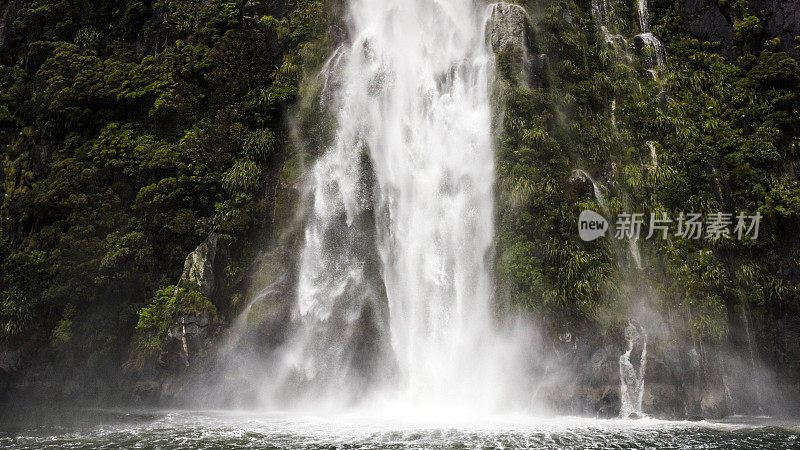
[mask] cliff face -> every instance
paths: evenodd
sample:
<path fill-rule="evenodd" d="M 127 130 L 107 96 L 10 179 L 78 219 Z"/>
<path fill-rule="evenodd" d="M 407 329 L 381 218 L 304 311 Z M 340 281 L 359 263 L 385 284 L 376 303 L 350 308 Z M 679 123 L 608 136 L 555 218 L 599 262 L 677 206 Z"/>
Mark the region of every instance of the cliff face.
<path fill-rule="evenodd" d="M 723 3 L 713 0 L 686 0 L 681 7 L 681 16 L 684 26 L 691 35 L 702 41 L 715 42 L 721 45 L 720 52 L 727 57 L 736 57 L 741 55 L 738 46 L 742 41 L 737 42 L 735 24 L 737 12 L 733 3 L 727 2 Z M 796 38 L 800 35 L 800 4 L 796 1 L 764 0 L 755 0 L 749 3 L 749 12 L 760 20 L 760 28 L 759 37 L 765 40 L 779 38 L 782 50 L 796 59 L 800 54 L 798 48 L 799 43 Z"/>
<path fill-rule="evenodd" d="M 800 44 L 797 38 L 800 34 L 800 2 L 794 1 L 766 0 L 756 0 L 750 4 L 750 8 L 756 16 L 760 18 L 764 28 L 764 32 L 769 39 L 776 38 L 780 38 L 782 47 L 786 53 L 795 58 L 800 57 L 800 50 L 797 49 Z"/>

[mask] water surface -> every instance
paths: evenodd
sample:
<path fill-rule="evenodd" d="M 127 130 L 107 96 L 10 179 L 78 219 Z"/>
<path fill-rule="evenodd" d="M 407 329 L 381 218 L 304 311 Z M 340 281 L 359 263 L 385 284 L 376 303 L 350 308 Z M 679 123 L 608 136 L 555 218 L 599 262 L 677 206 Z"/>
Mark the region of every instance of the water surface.
<path fill-rule="evenodd" d="M 431 423 L 351 416 L 325 417 L 282 414 L 171 411 L 139 412 L 85 410 L 66 414 L 62 412 L 6 420 L 0 428 L 0 448 L 20 449 L 39 448 L 240 448 L 246 447 L 319 449 L 338 448 L 356 449 L 445 448 L 671 448 L 741 449 L 760 448 L 800 448 L 800 424 L 760 418 L 734 418 L 725 422 L 673 422 L 650 419 L 634 420 L 600 420 L 571 417 L 550 418 L 512 417 L 450 423 L 442 421 Z"/>

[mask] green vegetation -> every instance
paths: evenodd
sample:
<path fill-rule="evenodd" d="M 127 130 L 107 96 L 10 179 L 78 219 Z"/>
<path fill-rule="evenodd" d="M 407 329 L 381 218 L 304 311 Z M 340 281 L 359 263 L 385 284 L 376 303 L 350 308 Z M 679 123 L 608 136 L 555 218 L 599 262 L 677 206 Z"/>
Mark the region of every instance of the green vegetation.
<path fill-rule="evenodd" d="M 550 65 L 539 82 L 529 86 L 507 69 L 516 56 L 501 54 L 499 90 L 504 107 L 499 160 L 499 242 L 498 269 L 505 298 L 516 304 L 534 308 L 555 330 L 626 320 L 633 293 L 624 290 L 626 257 L 615 254 L 607 240 L 583 243 L 576 233 L 577 216 L 583 208 L 603 212 L 589 184 L 569 179 L 573 168 L 585 169 L 599 181 L 611 215 L 624 211 L 677 217 L 680 212 L 760 212 L 763 216 L 758 240 L 697 240 L 675 237 L 641 242 L 645 268 L 642 275 L 658 294 L 647 301 L 667 317 L 689 317 L 693 339 L 718 341 L 744 329 L 743 317 L 752 316 L 756 327 L 767 335 L 775 332 L 774 319 L 800 306 L 800 277 L 798 273 L 800 214 L 800 185 L 796 178 L 800 123 L 800 73 L 797 61 L 782 51 L 778 40 L 763 41 L 760 20 L 747 12 L 746 5 L 737 5 L 736 36 L 741 57 L 728 60 L 712 52 L 713 44 L 700 42 L 683 29 L 676 4 L 659 13 L 654 29 L 666 44 L 670 62 L 655 77 L 644 71 L 647 63 L 634 47 L 618 49 L 604 43 L 587 8 L 571 2 L 527 3 L 537 21 L 531 52 L 548 54 Z M 653 164 L 647 142 L 652 140 L 658 163 Z M 619 53 L 628 52 L 634 59 L 628 63 Z M 770 354 L 770 336 L 763 345 Z M 562 20 L 568 11 L 571 21 Z"/>
<path fill-rule="evenodd" d="M 0 69 L 0 182 L 4 194 L 0 211 L 0 256 L 3 269 L 0 275 L 0 344 L 50 346 L 76 365 L 118 368 L 128 357 L 135 329 L 150 341 L 144 349 L 157 348 L 169 322 L 176 314 L 199 309 L 226 312 L 246 287 L 245 274 L 259 240 L 254 237 L 267 230 L 284 161 L 292 157 L 284 129 L 287 106 L 297 94 L 302 63 L 325 51 L 319 37 L 324 13 L 321 1 L 253 2 L 215 0 L 125 1 L 39 0 L 27 2 L 0 2 L 9 11 Z M 186 255 L 213 231 L 219 234 L 222 256 L 214 305 L 190 288 L 172 295 Z"/>
<path fill-rule="evenodd" d="M 158 290 L 148 306 L 144 307 L 138 312 L 139 318 L 136 328 L 137 332 L 134 341 L 134 350 L 129 361 L 124 366 L 129 369 L 141 370 L 147 364 L 147 361 L 154 361 L 159 351 L 163 350 L 166 336 L 170 326 L 181 316 L 201 315 L 206 314 L 210 320 L 216 320 L 218 316 L 216 308 L 207 297 L 203 295 L 195 284 L 182 281 L 176 286 L 168 286 Z"/>

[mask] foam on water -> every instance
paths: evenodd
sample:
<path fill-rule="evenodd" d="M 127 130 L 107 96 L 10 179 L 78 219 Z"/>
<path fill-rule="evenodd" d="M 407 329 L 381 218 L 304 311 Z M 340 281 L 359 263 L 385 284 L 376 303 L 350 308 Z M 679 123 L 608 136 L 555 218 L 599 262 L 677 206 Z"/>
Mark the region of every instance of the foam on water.
<path fill-rule="evenodd" d="M 504 416 L 478 421 L 440 421 L 432 423 L 416 420 L 400 420 L 355 414 L 331 416 L 301 416 L 294 414 L 239 412 L 187 412 L 74 411 L 70 416 L 76 419 L 75 423 L 44 424 L 28 420 L 25 428 L 10 430 L 0 422 L 0 447 L 14 449 L 53 447 L 108 448 L 200 448 L 219 447 L 320 448 L 340 447 L 355 448 L 528 448 L 533 447 L 588 448 L 787 448 L 799 445 L 800 428 L 797 423 L 772 422 L 761 419 L 743 418 L 740 423 L 674 422 L 651 419 L 629 420 L 601 420 L 572 417 L 547 418 Z"/>

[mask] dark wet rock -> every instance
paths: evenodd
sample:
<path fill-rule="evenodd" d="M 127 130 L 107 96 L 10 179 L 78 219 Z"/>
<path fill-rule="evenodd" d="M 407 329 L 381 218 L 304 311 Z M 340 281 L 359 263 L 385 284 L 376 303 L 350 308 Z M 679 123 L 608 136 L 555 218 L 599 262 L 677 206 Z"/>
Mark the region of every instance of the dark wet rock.
<path fill-rule="evenodd" d="M 649 383 L 645 382 L 645 386 L 642 402 L 642 410 L 647 414 L 661 418 L 668 419 L 679 419 L 685 417 L 685 393 L 680 386 L 667 383 Z"/>
<path fill-rule="evenodd" d="M 663 90 L 659 92 L 658 97 L 657 95 L 659 108 L 663 113 L 666 113 L 668 109 L 670 100 L 670 97 L 667 91 Z"/>
<path fill-rule="evenodd" d="M 544 52 L 529 58 L 529 62 L 531 83 L 534 86 L 543 86 L 546 82 L 546 76 L 549 70 L 549 61 L 547 56 Z"/>
<path fill-rule="evenodd" d="M 722 417 L 728 414 L 725 389 L 722 385 L 717 387 L 712 387 L 705 390 L 700 401 L 700 407 L 701 415 L 709 417 Z"/>
<path fill-rule="evenodd" d="M 242 8 L 242 15 L 245 20 L 254 19 L 265 16 L 271 16 L 277 18 L 284 17 L 288 9 L 289 2 L 282 0 L 248 0 Z"/>
<path fill-rule="evenodd" d="M 683 23 L 692 36 L 700 40 L 719 44 L 718 52 L 725 57 L 731 59 L 738 57 L 741 53 L 735 46 L 734 15 L 731 10 L 731 4 L 709 0 L 688 0 L 681 6 L 681 15 Z M 749 5 L 749 11 L 760 19 L 764 35 L 768 38 L 780 38 L 783 50 L 794 57 L 800 56 L 795 39 L 800 33 L 800 0 L 752 0 Z"/>
<path fill-rule="evenodd" d="M 687 0 L 683 5 L 681 11 L 682 20 L 689 33 L 701 41 L 714 42 L 721 44 L 719 53 L 728 58 L 734 58 L 739 55 L 739 51 L 733 48 L 734 38 L 733 22 L 728 8 L 716 1 L 706 0 Z"/>
<path fill-rule="evenodd" d="M 52 150 L 50 145 L 44 142 L 39 143 L 31 146 L 29 154 L 31 159 L 31 167 L 33 174 L 36 179 L 41 179 L 47 176 L 50 171 L 52 163 Z"/>
<path fill-rule="evenodd" d="M 620 406 L 620 397 L 619 386 L 610 385 L 603 388 L 600 392 L 599 398 L 594 405 L 598 416 L 604 418 L 611 418 L 619 416 Z"/>
<path fill-rule="evenodd" d="M 167 22 L 169 18 L 169 12 L 166 7 L 153 8 L 150 20 L 148 31 L 142 35 L 133 43 L 134 51 L 138 54 L 155 54 L 163 52 L 172 42 L 173 38 L 172 32 Z"/>
<path fill-rule="evenodd" d="M 143 381 L 137 382 L 134 387 L 134 391 L 135 401 L 140 404 L 157 404 L 161 396 L 161 384 L 160 382 L 152 380 Z"/>
<path fill-rule="evenodd" d="M 18 349 L 13 349 L 2 347 L 4 348 L 0 348 L 0 370 L 8 374 L 16 372 L 18 368 L 21 357 L 21 351 Z"/>
<path fill-rule="evenodd" d="M 771 38 L 779 37 L 784 51 L 795 58 L 800 57 L 800 52 L 797 48 L 798 43 L 794 38 L 800 35 L 800 1 L 796 0 L 751 0 L 749 4 L 752 12 L 759 17 L 764 28 L 764 33 Z"/>
<path fill-rule="evenodd" d="M 163 367 L 174 369 L 190 366 L 192 360 L 210 345 L 217 325 L 206 311 L 201 314 L 182 316 L 177 319 L 170 327 L 167 334 L 165 350 L 159 355 L 159 364 Z"/>
<path fill-rule="evenodd" d="M 14 35 L 13 24 L 20 6 L 21 2 L 15 1 L 9 1 L 0 6 L 0 64 L 10 64 L 13 58 L 11 54 L 13 48 L 16 44 L 12 42 L 20 39 L 18 31 L 15 39 Z"/>

